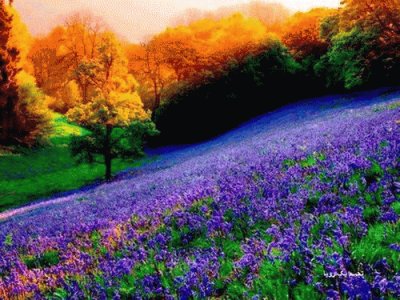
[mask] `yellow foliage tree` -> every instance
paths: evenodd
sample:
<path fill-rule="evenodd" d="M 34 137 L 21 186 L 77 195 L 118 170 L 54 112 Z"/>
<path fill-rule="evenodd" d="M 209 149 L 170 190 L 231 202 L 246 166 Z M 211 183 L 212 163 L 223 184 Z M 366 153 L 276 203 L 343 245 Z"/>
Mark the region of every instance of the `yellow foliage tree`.
<path fill-rule="evenodd" d="M 9 6 L 8 9 L 9 12 L 12 17 L 12 29 L 9 42 L 10 46 L 18 48 L 19 52 L 19 56 L 20 58 L 18 64 L 19 67 L 30 73 L 32 72 L 32 65 L 28 59 L 28 55 L 33 42 L 33 39 L 25 23 L 23 23 L 19 14 L 13 7 Z"/>
<path fill-rule="evenodd" d="M 69 93 L 72 92 L 70 82 L 75 81 L 74 85 L 78 86 L 80 101 L 87 102 L 95 91 L 95 88 L 90 81 L 82 72 L 75 72 L 81 63 L 93 60 L 99 55 L 99 47 L 106 28 L 101 19 L 95 17 L 89 14 L 78 13 L 70 16 L 66 21 L 64 25 L 54 28 L 48 36 L 35 40 L 29 54 L 33 67 L 33 73 L 37 79 L 38 85 L 49 95 L 55 98 L 51 108 L 62 113 L 73 107 L 76 99 L 69 100 L 64 97 Z M 79 94 L 74 92 L 74 98 Z"/>
<path fill-rule="evenodd" d="M 65 103 L 59 103 L 64 101 L 60 95 L 70 80 L 70 63 L 67 57 L 63 56 L 61 52 L 62 45 L 65 34 L 65 28 L 60 26 L 53 29 L 51 33 L 46 37 L 35 39 L 30 50 L 28 57 L 32 65 L 33 73 L 36 79 L 38 86 L 48 95 L 55 98 L 55 102 L 51 104 L 50 108 L 60 112 L 65 113 L 69 106 Z"/>
<path fill-rule="evenodd" d="M 94 88 L 94 93 L 85 103 L 81 103 L 72 109 L 67 114 L 70 120 L 78 123 L 91 129 L 93 133 L 91 136 L 82 138 L 75 141 L 72 145 L 72 150 L 75 155 L 81 155 L 83 151 L 90 161 L 95 153 L 103 156 L 106 169 L 105 176 L 107 180 L 111 178 L 112 166 L 112 158 L 128 153 L 132 154 L 131 149 L 122 146 L 127 138 L 124 132 L 120 128 L 129 128 L 132 123 L 136 121 L 146 123 L 146 134 L 156 134 L 154 125 L 150 121 L 150 113 L 144 110 L 142 102 L 137 92 L 137 83 L 133 77 L 128 72 L 126 65 L 127 64 L 120 45 L 113 34 L 109 33 L 105 33 L 102 37 L 97 50 L 99 54 L 95 58 L 81 62 L 75 70 L 76 76 L 83 78 Z M 114 135 L 114 131 L 120 132 L 116 138 Z M 138 142 L 130 140 L 130 143 Z"/>

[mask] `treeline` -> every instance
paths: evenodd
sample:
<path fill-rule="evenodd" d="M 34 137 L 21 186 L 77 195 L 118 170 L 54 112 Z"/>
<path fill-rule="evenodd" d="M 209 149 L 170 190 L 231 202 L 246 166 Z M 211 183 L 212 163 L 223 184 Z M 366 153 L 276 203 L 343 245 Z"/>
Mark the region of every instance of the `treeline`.
<path fill-rule="evenodd" d="M 242 52 L 240 57 L 231 56 L 227 61 L 228 68 L 221 73 L 213 73 L 198 81 L 187 82 L 170 97 L 166 97 L 161 106 L 155 111 L 154 118 L 156 124 L 162 133 L 156 142 L 165 143 L 185 143 L 204 139 L 223 132 L 228 129 L 253 116 L 307 96 L 373 87 L 383 85 L 397 85 L 400 72 L 400 4 L 399 0 L 379 1 L 348 0 L 343 2 L 341 9 L 314 9 L 306 13 L 298 13 L 290 17 L 276 32 L 268 32 L 262 44 L 255 48 Z"/>
<path fill-rule="evenodd" d="M 150 122 L 150 116 L 161 132 L 157 143 L 183 143 L 210 137 L 236 125 L 250 117 L 303 97 L 324 93 L 391 84 L 396 84 L 399 73 L 400 0 L 344 0 L 340 9 L 317 9 L 292 15 L 283 6 L 259 2 L 224 8 L 215 12 L 190 11 L 181 20 L 180 25 L 170 28 L 141 44 L 132 44 L 119 40 L 100 19 L 86 14 L 76 14 L 67 18 L 65 23 L 55 28 L 46 37 L 32 38 L 14 10 L 3 1 L 1 7 L 0 65 L 3 74 L 0 89 L 1 143 L 20 143 L 32 145 L 46 137 L 49 129 L 49 110 L 65 114 L 72 120 L 84 126 L 105 125 L 129 127 L 129 122 Z M 103 113 L 94 115 L 88 112 L 95 107 Z"/>
<path fill-rule="evenodd" d="M 278 107 L 293 100 L 294 96 L 301 98 L 309 93 L 308 89 L 303 89 L 305 81 L 308 86 L 310 85 L 305 78 L 300 66 L 293 58 L 285 47 L 277 40 L 268 40 L 263 46 L 263 50 L 261 54 L 247 57 L 244 61 L 235 64 L 231 63 L 230 69 L 216 78 L 212 77 L 196 84 L 189 84 L 182 88 L 156 110 L 154 117 L 155 122 L 162 133 L 155 143 L 189 143 L 208 138 L 223 132 L 252 116 Z"/>
<path fill-rule="evenodd" d="M 187 26 L 180 26 L 168 29 L 145 43 L 138 45 L 129 45 L 126 50 L 129 61 L 129 70 L 141 83 L 141 95 L 146 107 L 157 109 L 161 102 L 165 102 L 184 85 L 201 83 L 207 78 L 220 76 L 229 68 L 229 64 L 233 61 L 242 61 L 251 53 L 257 52 L 261 43 L 269 36 L 266 25 L 257 19 L 244 17 L 240 14 L 234 14 L 228 17 L 217 20 L 211 19 L 204 19 L 194 22 Z"/>

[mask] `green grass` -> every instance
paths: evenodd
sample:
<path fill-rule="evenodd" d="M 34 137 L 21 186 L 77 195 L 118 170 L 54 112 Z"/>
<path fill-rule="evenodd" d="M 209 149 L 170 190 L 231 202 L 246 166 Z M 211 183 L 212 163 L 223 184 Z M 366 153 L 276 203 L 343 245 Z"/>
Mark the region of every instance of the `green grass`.
<path fill-rule="evenodd" d="M 400 253 L 390 248 L 390 245 L 397 243 L 400 239 L 400 223 L 389 224 L 377 224 L 370 227 L 366 236 L 364 237 L 358 242 L 352 245 L 352 255 L 357 262 L 367 262 L 371 264 L 380 260 L 386 259 L 388 263 L 394 270 L 396 272 L 400 272 Z"/>
<path fill-rule="evenodd" d="M 43 148 L 28 150 L 21 150 L 18 154 L 12 153 L 0 153 L 0 211 L 26 204 L 37 199 L 50 196 L 56 193 L 73 190 L 102 179 L 105 171 L 103 164 L 77 164 L 71 155 L 68 146 L 69 141 L 72 135 L 84 135 L 89 133 L 87 130 L 69 123 L 62 115 L 54 114 L 53 124 L 54 126 L 54 131 L 50 139 L 51 145 Z M 138 166 L 144 162 L 144 160 L 134 161 L 115 159 L 113 162 L 113 172 L 115 173 L 128 168 Z"/>

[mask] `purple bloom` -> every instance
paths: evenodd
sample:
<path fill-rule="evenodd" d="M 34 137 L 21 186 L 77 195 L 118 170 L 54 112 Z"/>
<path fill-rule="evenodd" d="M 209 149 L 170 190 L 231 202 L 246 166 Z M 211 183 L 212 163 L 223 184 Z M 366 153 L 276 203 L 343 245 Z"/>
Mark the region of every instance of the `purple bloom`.
<path fill-rule="evenodd" d="M 141 299 L 149 297 L 170 299 L 223 298 L 227 290 L 245 297 L 274 298 L 264 282 L 278 282 L 295 287 L 309 285 L 328 299 L 347 297 L 351 299 L 400 298 L 400 275 L 390 259 L 364 259 L 353 254 L 353 243 L 368 240 L 371 227 L 382 221 L 393 227 L 399 219 L 392 207 L 395 202 L 393 182 L 399 181 L 397 171 L 400 149 L 400 130 L 393 130 L 399 115 L 399 110 L 373 111 L 371 104 L 379 100 L 358 98 L 357 101 L 341 101 L 339 107 L 332 110 L 324 108 L 326 101 L 315 101 L 309 106 L 299 105 L 271 114 L 214 141 L 161 155 L 159 160 L 144 166 L 133 176 L 127 175 L 121 180 L 59 199 L 57 205 L 23 208 L 19 215 L 9 216 L 0 223 L 0 298 L 42 298 L 50 293 L 46 288 L 66 294 L 67 299 L 102 298 L 108 297 Z M 393 236 L 386 236 L 382 243 L 392 243 L 387 250 L 395 256 L 400 249 Z M 382 150 L 380 146 L 382 139 L 391 145 Z"/>
<path fill-rule="evenodd" d="M 371 287 L 367 280 L 361 275 L 356 275 L 350 274 L 350 276 L 345 279 L 342 283 L 341 286 L 342 292 L 346 294 L 349 299 L 354 299 L 354 300 L 358 299 L 365 300 L 371 299 L 372 294 L 371 289 Z"/>

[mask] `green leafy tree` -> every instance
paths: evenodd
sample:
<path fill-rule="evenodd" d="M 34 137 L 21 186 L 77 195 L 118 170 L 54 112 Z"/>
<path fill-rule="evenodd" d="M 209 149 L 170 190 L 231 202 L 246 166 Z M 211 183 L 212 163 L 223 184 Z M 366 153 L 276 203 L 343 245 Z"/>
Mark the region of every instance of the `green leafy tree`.
<path fill-rule="evenodd" d="M 69 119 L 91 130 L 92 134 L 82 137 L 77 137 L 72 140 L 71 146 L 72 154 L 79 159 L 94 162 L 98 155 L 102 155 L 105 166 L 105 180 L 111 179 L 112 173 L 112 160 L 117 157 L 130 157 L 142 154 L 143 141 L 145 137 L 157 134 L 155 126 L 150 120 L 150 114 L 143 109 L 143 104 L 137 92 L 137 83 L 132 76 L 128 74 L 126 61 L 122 53 L 121 47 L 111 33 L 104 34 L 98 49 L 99 53 L 98 57 L 80 63 L 74 72 L 95 87 L 95 92 L 92 98 L 88 99 L 88 103 L 82 103 L 68 112 Z"/>
<path fill-rule="evenodd" d="M 51 114 L 47 107 L 47 96 L 36 86 L 34 78 L 23 71 L 18 74 L 18 96 L 19 100 L 14 109 L 16 114 L 18 129 L 18 135 L 14 136 L 15 140 L 24 145 L 32 146 L 35 145 L 46 144 L 48 137 L 52 131 L 51 118 Z"/>
<path fill-rule="evenodd" d="M 334 36 L 336 36 L 339 32 L 340 15 L 338 14 L 334 14 L 336 15 L 329 16 L 324 19 L 321 24 L 320 29 L 320 35 L 321 39 L 322 39 L 330 45 Z"/>
<path fill-rule="evenodd" d="M 374 44 L 376 37 L 374 33 L 362 30 L 358 27 L 357 27 L 348 32 L 341 32 L 332 39 L 332 45 L 327 54 L 323 56 L 319 62 L 315 65 L 314 69 L 318 75 L 326 78 L 328 86 L 338 87 L 343 86 L 347 89 L 350 89 L 361 86 L 366 83 L 370 75 L 369 60 L 370 51 L 374 48 Z"/>
<path fill-rule="evenodd" d="M 343 6 L 341 14 L 340 25 L 342 31 L 348 32 L 356 28 L 360 28 L 365 32 L 372 32 L 376 34 L 374 47 L 369 50 L 367 65 L 373 69 L 371 81 L 376 83 L 380 81 L 384 84 L 386 80 L 396 83 L 397 79 L 400 74 L 400 0 L 343 0 Z"/>

